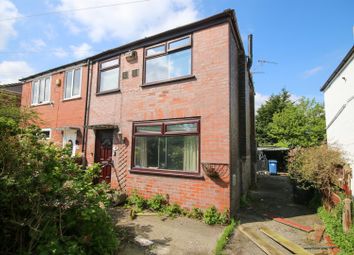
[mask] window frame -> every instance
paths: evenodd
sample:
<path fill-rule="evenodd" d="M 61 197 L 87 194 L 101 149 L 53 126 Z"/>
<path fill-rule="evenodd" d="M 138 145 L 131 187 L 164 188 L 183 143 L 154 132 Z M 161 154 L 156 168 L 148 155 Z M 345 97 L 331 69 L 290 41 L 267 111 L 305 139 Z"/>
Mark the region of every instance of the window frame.
<path fill-rule="evenodd" d="M 64 78 L 63 95 L 63 101 L 79 98 L 81 98 L 82 86 L 82 67 L 80 66 L 81 67 L 77 67 L 70 69 L 66 70 L 65 73 Z M 76 69 L 80 69 L 80 81 L 79 94 L 75 96 L 72 95 L 73 91 L 73 87 L 75 70 L 78 70 Z M 71 81 L 71 85 L 72 85 L 70 93 L 71 91 L 71 96 L 66 98 L 65 95 L 66 85 L 67 87 L 66 79 L 68 71 L 69 72 L 73 72 L 73 73 Z"/>
<path fill-rule="evenodd" d="M 31 106 L 37 106 L 49 104 L 51 103 L 51 98 L 52 76 L 50 75 L 46 75 L 48 76 L 44 76 L 33 79 L 31 85 Z M 39 82 L 39 87 L 40 85 L 40 81 L 42 80 L 46 81 L 44 80 L 49 79 L 49 87 L 48 100 L 43 102 L 39 103 L 39 95 L 40 93 L 38 88 L 38 96 L 37 101 L 35 104 L 33 101 L 34 95 L 33 91 L 34 87 L 34 84 L 37 82 Z"/>
<path fill-rule="evenodd" d="M 201 179 L 205 178 L 201 174 L 200 168 L 201 162 L 201 135 L 200 128 L 201 124 L 200 118 L 193 118 L 189 119 L 167 120 L 135 122 L 132 123 L 132 136 L 131 159 L 131 166 L 130 173 L 139 173 L 157 175 L 163 175 L 179 177 L 185 177 Z M 185 136 L 190 136 L 192 135 L 198 136 L 198 154 L 197 171 L 191 172 L 180 170 L 175 170 L 165 169 L 160 168 L 158 169 L 152 168 L 134 167 L 135 155 L 135 141 L 136 137 L 158 136 L 162 137 Z M 168 125 L 179 124 L 190 124 L 192 123 L 197 124 L 197 131 L 189 132 L 180 131 L 174 132 L 166 132 Z M 136 132 L 136 127 L 143 126 L 155 126 L 157 125 L 161 125 L 161 133 L 155 132 L 156 133 L 150 132 L 145 133 L 143 132 Z"/>
<path fill-rule="evenodd" d="M 52 129 L 50 128 L 42 128 L 41 131 L 41 133 L 45 132 L 49 132 L 49 136 L 45 138 L 47 139 L 45 140 L 50 140 L 52 137 Z"/>
<path fill-rule="evenodd" d="M 144 48 L 143 61 L 143 82 L 142 87 L 146 86 L 151 85 L 163 83 L 174 81 L 182 80 L 194 77 L 193 72 L 193 38 L 192 34 L 188 34 L 190 35 L 187 35 L 176 38 Z M 146 79 L 146 72 L 147 60 L 169 55 L 169 54 L 185 50 L 187 49 L 191 49 L 191 63 L 190 74 L 182 76 L 167 79 L 155 81 L 147 82 Z M 187 38 L 191 39 L 190 40 L 189 44 L 178 47 L 177 48 L 169 49 L 169 44 L 178 41 L 182 40 Z M 161 53 L 158 53 L 148 56 L 147 53 L 148 50 L 160 46 L 164 46 L 165 50 Z"/>
<path fill-rule="evenodd" d="M 120 91 L 120 87 L 121 69 L 121 61 L 120 54 L 119 56 L 115 56 L 98 62 L 98 67 L 97 84 L 96 95 L 106 94 Z M 101 91 L 101 72 L 109 71 L 109 70 L 117 68 L 118 68 L 118 84 L 117 88 Z M 101 65 L 106 62 L 109 62 L 116 59 L 118 60 L 118 63 L 119 64 L 104 68 L 101 68 Z"/>

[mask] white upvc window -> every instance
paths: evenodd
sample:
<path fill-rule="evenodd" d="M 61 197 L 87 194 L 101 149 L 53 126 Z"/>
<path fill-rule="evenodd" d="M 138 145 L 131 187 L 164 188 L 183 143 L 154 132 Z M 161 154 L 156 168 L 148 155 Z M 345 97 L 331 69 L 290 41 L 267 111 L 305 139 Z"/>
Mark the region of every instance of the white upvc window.
<path fill-rule="evenodd" d="M 79 66 L 79 68 L 77 68 L 66 71 L 65 76 L 64 95 L 64 99 L 69 99 L 73 98 L 80 97 L 81 93 L 81 76 L 82 70 Z"/>
<path fill-rule="evenodd" d="M 50 101 L 50 77 L 44 77 L 33 81 L 32 84 L 32 105 L 37 105 L 47 103 L 51 102 Z"/>
<path fill-rule="evenodd" d="M 50 139 L 51 137 L 51 129 L 49 128 L 45 128 L 41 129 L 41 134 L 43 134 L 43 135 L 46 139 Z"/>

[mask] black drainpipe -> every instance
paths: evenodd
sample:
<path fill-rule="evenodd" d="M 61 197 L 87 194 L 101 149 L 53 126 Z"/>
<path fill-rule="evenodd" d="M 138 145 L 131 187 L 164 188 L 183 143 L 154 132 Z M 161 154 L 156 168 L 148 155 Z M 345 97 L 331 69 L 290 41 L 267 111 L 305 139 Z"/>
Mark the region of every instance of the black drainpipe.
<path fill-rule="evenodd" d="M 87 143 L 88 131 L 89 111 L 90 106 L 91 88 L 91 80 L 92 76 L 91 71 L 91 61 L 89 58 L 87 61 L 87 74 L 86 89 L 87 87 L 86 93 L 85 110 L 84 117 L 84 121 L 83 140 L 82 148 L 83 160 L 83 165 L 86 166 L 87 164 Z"/>

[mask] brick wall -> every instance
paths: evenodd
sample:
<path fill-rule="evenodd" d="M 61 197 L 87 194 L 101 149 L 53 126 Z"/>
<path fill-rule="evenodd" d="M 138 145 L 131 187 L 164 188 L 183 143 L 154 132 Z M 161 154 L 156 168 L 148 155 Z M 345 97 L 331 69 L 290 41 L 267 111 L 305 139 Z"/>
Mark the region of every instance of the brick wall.
<path fill-rule="evenodd" d="M 224 174 L 221 180 L 215 181 L 204 175 L 204 179 L 196 179 L 177 177 L 172 177 L 130 173 L 131 161 L 132 122 L 137 121 L 192 117 L 201 117 L 201 146 L 200 151 L 201 162 L 230 164 L 229 99 L 229 42 L 228 25 L 227 23 L 193 33 L 192 64 L 194 79 L 147 87 L 142 87 L 143 57 L 143 49 L 137 49 L 138 59 L 135 63 L 129 63 L 122 55 L 120 68 L 121 72 L 139 69 L 139 76 L 134 78 L 129 75 L 129 79 L 123 80 L 121 74 L 120 83 L 121 91 L 117 93 L 97 96 L 95 95 L 97 88 L 97 63 L 93 67 L 92 79 L 93 83 L 91 90 L 92 96 L 90 104 L 89 125 L 100 124 L 113 124 L 118 125 L 125 139 L 126 145 L 115 145 L 119 151 L 113 158 L 117 171 L 125 171 L 125 187 L 128 192 L 136 190 L 147 198 L 157 193 L 168 194 L 171 202 L 175 202 L 187 208 L 197 207 L 204 208 L 214 205 L 221 210 L 230 209 L 229 170 Z M 93 162 L 94 152 L 95 135 L 93 130 L 88 131 L 88 149 L 87 158 L 89 162 Z M 112 187 L 119 187 L 113 171 L 112 176 Z M 126 164 L 121 159 L 122 155 L 126 160 Z"/>
<path fill-rule="evenodd" d="M 51 75 L 51 81 L 50 100 L 53 104 L 48 104 L 35 106 L 31 106 L 31 97 L 32 81 L 26 82 L 23 86 L 21 104 L 24 107 L 28 107 L 37 113 L 41 121 L 38 123 L 41 128 L 51 128 L 52 136 L 51 140 L 60 146 L 62 143 L 62 131 L 57 129 L 64 127 L 79 127 L 80 131 L 77 137 L 79 144 L 77 152 L 81 151 L 83 127 L 85 106 L 86 94 L 87 72 L 86 66 L 82 66 L 82 76 L 81 97 L 71 100 L 63 100 L 64 96 L 64 80 L 65 72 L 63 71 L 55 73 Z M 57 79 L 61 81 L 61 85 L 57 86 L 55 83 Z"/>

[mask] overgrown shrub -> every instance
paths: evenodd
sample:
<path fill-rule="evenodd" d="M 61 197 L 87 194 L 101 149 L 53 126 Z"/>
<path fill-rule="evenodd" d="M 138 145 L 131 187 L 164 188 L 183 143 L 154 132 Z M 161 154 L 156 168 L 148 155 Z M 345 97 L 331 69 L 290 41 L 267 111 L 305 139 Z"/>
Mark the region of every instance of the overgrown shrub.
<path fill-rule="evenodd" d="M 1 104 L 0 111 L 5 114 L 0 116 L 0 226 L 0 249 L 2 254 L 111 254 L 116 250 L 117 242 L 113 224 L 106 210 L 108 203 L 106 192 L 108 188 L 106 184 L 92 185 L 92 179 L 99 174 L 99 168 L 95 165 L 83 171 L 65 150 L 58 148 L 41 137 L 40 131 L 37 127 L 29 125 L 28 116 L 13 108 L 8 111 Z"/>
<path fill-rule="evenodd" d="M 341 151 L 335 148 L 328 147 L 327 145 L 322 145 L 314 147 L 297 149 L 292 150 L 289 154 L 288 163 L 288 170 L 290 178 L 295 181 L 299 185 L 306 189 L 310 188 L 314 188 L 320 191 L 324 194 L 328 194 L 339 185 L 338 171 L 345 171 L 347 166 L 346 162 Z"/>
<path fill-rule="evenodd" d="M 328 233 L 335 244 L 339 246 L 341 250 L 341 254 L 354 254 L 354 229 L 353 225 L 348 233 L 343 232 L 342 220 L 343 202 L 339 204 L 329 212 L 323 207 L 318 208 L 318 213 L 320 217 L 325 224 L 326 228 L 326 233 Z"/>

